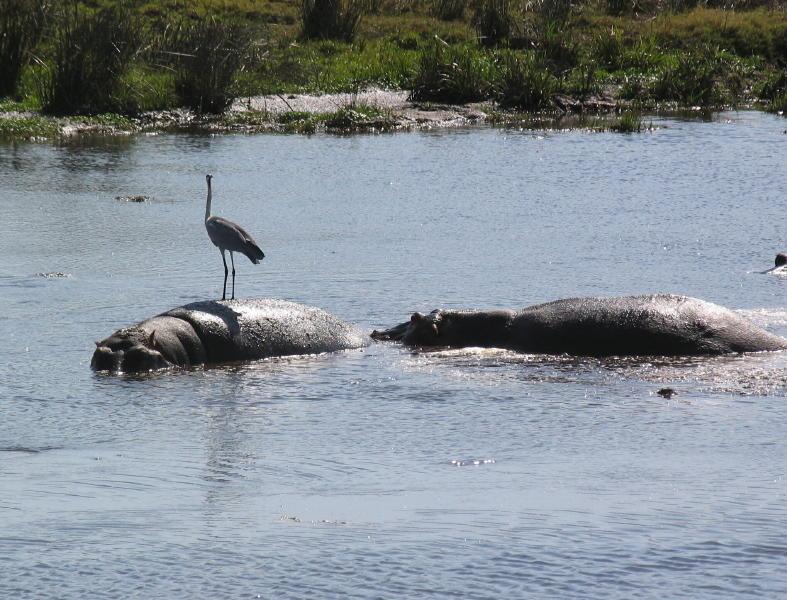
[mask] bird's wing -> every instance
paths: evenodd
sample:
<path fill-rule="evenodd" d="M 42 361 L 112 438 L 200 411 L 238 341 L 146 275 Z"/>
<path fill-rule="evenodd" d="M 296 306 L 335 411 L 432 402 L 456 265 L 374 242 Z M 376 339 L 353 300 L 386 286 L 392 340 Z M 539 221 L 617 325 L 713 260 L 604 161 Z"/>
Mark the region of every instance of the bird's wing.
<path fill-rule="evenodd" d="M 221 217 L 217 217 L 213 217 L 209 220 L 212 221 L 221 228 L 226 228 L 231 229 L 237 231 L 242 237 L 246 242 L 250 242 L 256 245 L 256 243 L 250 234 L 243 228 L 239 225 L 227 219 Z"/>

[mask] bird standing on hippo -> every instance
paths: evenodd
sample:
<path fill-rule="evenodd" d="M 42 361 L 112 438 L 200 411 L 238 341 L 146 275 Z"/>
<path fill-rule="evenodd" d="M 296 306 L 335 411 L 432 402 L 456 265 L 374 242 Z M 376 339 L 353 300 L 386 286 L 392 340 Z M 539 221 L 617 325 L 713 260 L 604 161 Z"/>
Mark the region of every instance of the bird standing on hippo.
<path fill-rule="evenodd" d="M 205 218 L 205 226 L 210 240 L 221 252 L 224 268 L 224 279 L 222 300 L 226 300 L 226 285 L 228 274 L 225 252 L 229 250 L 232 267 L 232 292 L 231 299 L 234 299 L 235 277 L 234 252 L 245 254 L 253 264 L 258 264 L 260 260 L 264 259 L 265 255 L 251 236 L 240 225 L 218 216 L 211 216 L 211 210 L 212 190 L 211 183 L 213 176 L 209 173 L 206 177 L 207 185 L 207 194 Z"/>
<path fill-rule="evenodd" d="M 596 357 L 615 356 L 684 356 L 784 350 L 787 346 L 787 339 L 768 332 L 727 308 L 695 298 L 673 295 L 649 295 L 621 297 L 564 299 L 516 310 L 473 311 L 436 310 L 427 315 L 415 312 L 408 321 L 384 331 L 373 331 L 373 339 L 399 341 L 406 345 L 428 347 L 495 347 L 527 353 L 548 354 L 565 354 Z"/>
<path fill-rule="evenodd" d="M 368 343 L 365 335 L 357 328 L 320 309 L 283 300 L 269 299 L 251 299 L 247 300 L 197 302 L 176 308 L 129 327 L 121 329 L 96 344 L 91 363 L 93 370 L 117 372 L 136 373 L 175 367 L 190 367 L 289 355 L 321 353 L 363 347 Z"/>

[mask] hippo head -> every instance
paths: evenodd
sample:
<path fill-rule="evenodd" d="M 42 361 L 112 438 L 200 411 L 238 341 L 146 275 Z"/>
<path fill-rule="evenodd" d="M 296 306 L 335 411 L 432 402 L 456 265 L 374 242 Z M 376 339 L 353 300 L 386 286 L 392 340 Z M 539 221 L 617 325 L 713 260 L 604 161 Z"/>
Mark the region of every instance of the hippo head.
<path fill-rule="evenodd" d="M 425 346 L 439 346 L 446 344 L 441 338 L 442 331 L 441 330 L 444 324 L 444 315 L 443 311 L 436 309 L 426 315 L 416 312 L 411 315 L 409 325 L 401 341 L 406 345 Z"/>
<path fill-rule="evenodd" d="M 443 346 L 449 344 L 443 336 L 443 329 L 446 323 L 446 313 L 438 308 L 427 315 L 417 312 L 413 313 L 409 321 L 383 331 L 375 330 L 372 334 L 372 338 L 379 340 L 401 341 L 404 345 L 417 346 Z"/>
<path fill-rule="evenodd" d="M 776 255 L 775 262 L 775 268 L 783 267 L 783 266 L 787 265 L 787 254 L 783 253 L 779 253 Z"/>
<path fill-rule="evenodd" d="M 127 328 L 118 331 L 101 342 L 96 342 L 96 348 L 91 361 L 91 366 L 94 370 L 133 373 L 137 373 L 166 368 L 173 365 L 162 355 L 153 330 L 149 335 L 144 330 L 137 328 Z"/>

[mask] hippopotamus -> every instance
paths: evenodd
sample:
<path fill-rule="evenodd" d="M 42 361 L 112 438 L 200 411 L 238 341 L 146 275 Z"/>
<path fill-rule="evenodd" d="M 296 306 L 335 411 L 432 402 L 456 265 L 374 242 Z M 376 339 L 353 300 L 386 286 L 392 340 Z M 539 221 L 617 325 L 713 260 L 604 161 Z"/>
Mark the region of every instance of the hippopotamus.
<path fill-rule="evenodd" d="M 201 301 L 178 307 L 126 328 L 121 329 L 96 344 L 91 363 L 92 368 L 99 371 L 142 372 L 175 367 L 187 367 L 259 359 L 276 356 L 319 353 L 363 347 L 368 342 L 360 330 L 317 308 L 277 299 L 249 299 L 225 301 Z"/>
<path fill-rule="evenodd" d="M 564 354 L 595 357 L 616 356 L 683 356 L 784 350 L 787 346 L 787 339 L 768 332 L 727 308 L 702 300 L 684 296 L 660 295 L 563 299 L 518 310 L 467 311 L 435 310 L 426 316 L 416 311 L 407 322 L 383 331 L 373 331 L 373 339 L 401 341 L 404 345 L 427 347 L 495 347 L 527 353 L 548 354 Z"/>

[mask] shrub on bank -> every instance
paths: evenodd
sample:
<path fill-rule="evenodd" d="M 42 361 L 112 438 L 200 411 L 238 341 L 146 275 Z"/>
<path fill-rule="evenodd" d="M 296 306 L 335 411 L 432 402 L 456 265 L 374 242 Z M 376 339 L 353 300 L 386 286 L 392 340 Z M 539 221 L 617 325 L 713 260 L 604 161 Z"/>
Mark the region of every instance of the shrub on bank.
<path fill-rule="evenodd" d="M 643 127 L 641 118 L 638 114 L 628 111 L 623 113 L 609 125 L 609 130 L 621 133 L 638 133 L 642 131 Z"/>
<path fill-rule="evenodd" d="M 473 13 L 472 24 L 478 35 L 479 44 L 489 47 L 498 45 L 509 39 L 513 28 L 513 18 L 510 11 L 509 0 L 477 0 Z"/>
<path fill-rule="evenodd" d="M 601 91 L 601 81 L 598 76 L 596 63 L 592 60 L 586 60 L 567 73 L 563 83 L 564 90 L 571 95 L 583 99 L 585 99 Z"/>
<path fill-rule="evenodd" d="M 127 105 L 122 88 L 122 80 L 141 45 L 141 36 L 139 23 L 122 3 L 91 13 L 75 2 L 64 8 L 58 18 L 54 35 L 53 61 L 51 75 L 43 85 L 41 94 L 45 111 L 58 114 L 92 114 L 104 112 L 126 112 L 135 108 Z"/>
<path fill-rule="evenodd" d="M 0 97 L 11 96 L 16 93 L 23 69 L 27 63 L 29 53 L 37 44 L 43 29 L 47 9 L 47 5 L 39 0 L 0 0 Z"/>
<path fill-rule="evenodd" d="M 590 45 L 590 50 L 595 60 L 602 66 L 613 71 L 623 68 L 626 55 L 626 49 L 622 34 L 619 29 L 613 27 L 596 34 L 592 39 Z"/>
<path fill-rule="evenodd" d="M 540 64 L 532 53 L 521 55 L 513 53 L 506 53 L 500 59 L 500 79 L 497 91 L 497 101 L 502 107 L 533 111 L 541 110 L 551 106 L 551 99 L 558 89 L 558 81 L 549 71 Z"/>
<path fill-rule="evenodd" d="M 493 94 L 493 87 L 495 76 L 495 65 L 489 53 L 469 45 L 457 46 L 449 46 L 439 40 L 436 40 L 422 51 L 409 99 L 416 101 L 433 101 L 449 103 L 464 103 L 489 99 Z"/>
<path fill-rule="evenodd" d="M 251 32 L 247 26 L 233 21 L 219 21 L 213 18 L 207 18 L 195 22 L 181 23 L 173 30 L 169 44 L 174 61 L 175 77 L 175 91 L 181 103 L 199 113 L 221 113 L 229 107 L 235 98 L 233 91 L 234 78 L 248 56 L 252 42 Z"/>
<path fill-rule="evenodd" d="M 538 21 L 544 25 L 553 25 L 564 26 L 569 20 L 574 3 L 572 0 L 533 0 L 532 6 Z"/>
<path fill-rule="evenodd" d="M 713 50 L 708 48 L 702 48 L 690 51 L 679 53 L 660 69 L 651 88 L 651 94 L 655 100 L 672 100 L 688 106 L 698 106 L 707 107 L 720 104 L 723 100 L 721 92 L 717 85 L 716 79 L 719 72 L 720 64 Z"/>
<path fill-rule="evenodd" d="M 768 111 L 787 115 L 787 90 L 778 95 L 768 102 L 767 107 Z"/>
<path fill-rule="evenodd" d="M 445 21 L 450 21 L 459 20 L 463 18 L 465 10 L 467 6 L 467 0 L 435 0 L 432 10 L 432 13 L 438 18 Z"/>
<path fill-rule="evenodd" d="M 770 70 L 756 85 L 754 91 L 755 95 L 759 98 L 767 101 L 766 108 L 769 111 L 783 114 L 787 114 L 787 70 Z"/>
<path fill-rule="evenodd" d="M 579 44 L 568 29 L 567 31 L 556 22 L 550 22 L 537 30 L 533 41 L 533 45 L 541 61 L 555 74 L 560 74 L 571 69 L 579 63 L 581 54 Z"/>
<path fill-rule="evenodd" d="M 770 101 L 787 93 L 787 69 L 779 70 L 772 69 L 766 72 L 759 82 L 754 86 L 754 93 L 757 98 Z"/>
<path fill-rule="evenodd" d="M 337 40 L 350 43 L 355 39 L 364 7 L 363 0 L 301 0 L 300 8 L 301 36 L 305 39 Z"/>

